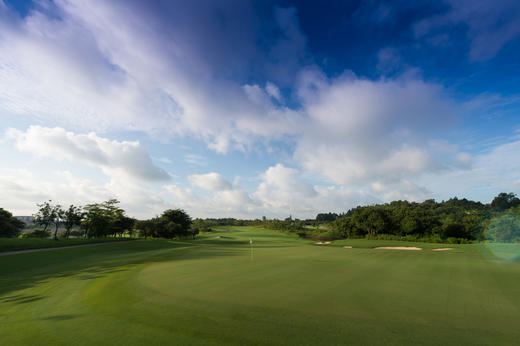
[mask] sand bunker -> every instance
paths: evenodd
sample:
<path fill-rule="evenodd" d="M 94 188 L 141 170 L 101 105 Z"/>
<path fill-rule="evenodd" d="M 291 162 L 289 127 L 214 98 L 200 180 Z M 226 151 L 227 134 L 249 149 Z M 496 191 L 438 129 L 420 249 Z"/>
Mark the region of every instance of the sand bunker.
<path fill-rule="evenodd" d="M 395 250 L 422 250 L 422 248 L 414 247 L 377 247 L 375 249 Z"/>
<path fill-rule="evenodd" d="M 321 242 L 322 241 L 314 243 L 317 245 L 324 245 L 331 244 L 331 242 L 329 241 Z"/>
<path fill-rule="evenodd" d="M 353 248 L 352 246 L 348 245 L 346 246 L 343 246 L 343 248 L 350 248 L 348 249 Z"/>
<path fill-rule="evenodd" d="M 454 248 L 434 248 L 436 249 L 432 249 L 432 251 L 441 251 L 454 250 Z"/>

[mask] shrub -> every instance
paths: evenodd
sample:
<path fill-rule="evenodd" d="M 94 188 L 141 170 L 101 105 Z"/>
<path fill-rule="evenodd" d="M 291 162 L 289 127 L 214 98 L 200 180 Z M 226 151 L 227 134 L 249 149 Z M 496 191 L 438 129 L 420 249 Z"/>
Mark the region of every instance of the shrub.
<path fill-rule="evenodd" d="M 39 230 L 35 230 L 31 232 L 25 232 L 21 234 L 20 234 L 19 238 L 49 238 L 51 235 L 52 234 L 48 231 Z"/>

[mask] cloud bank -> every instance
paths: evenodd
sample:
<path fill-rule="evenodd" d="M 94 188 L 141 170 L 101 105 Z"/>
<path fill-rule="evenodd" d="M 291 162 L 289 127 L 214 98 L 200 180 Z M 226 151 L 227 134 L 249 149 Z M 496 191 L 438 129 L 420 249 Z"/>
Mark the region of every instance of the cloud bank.
<path fill-rule="evenodd" d="M 14 129 L 7 130 L 7 138 L 14 140 L 17 149 L 24 152 L 29 152 L 40 157 L 84 163 L 92 166 L 101 168 L 107 175 L 111 176 L 122 174 L 138 179 L 149 181 L 169 180 L 170 176 L 162 169 L 154 165 L 151 159 L 138 142 L 124 142 L 112 141 L 98 136 L 94 133 L 84 134 L 76 134 L 66 131 L 62 128 L 46 128 L 38 126 L 31 126 L 24 132 Z"/>

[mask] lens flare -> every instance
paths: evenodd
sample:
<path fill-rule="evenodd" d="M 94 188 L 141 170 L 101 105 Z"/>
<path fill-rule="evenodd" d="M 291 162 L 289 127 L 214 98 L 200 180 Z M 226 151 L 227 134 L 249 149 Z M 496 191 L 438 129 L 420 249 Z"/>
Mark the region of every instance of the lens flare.
<path fill-rule="evenodd" d="M 517 212 L 513 213 L 507 213 L 492 219 L 486 227 L 484 233 L 486 248 L 490 251 L 492 255 L 501 260 L 512 262 L 520 261 L 520 214 Z"/>

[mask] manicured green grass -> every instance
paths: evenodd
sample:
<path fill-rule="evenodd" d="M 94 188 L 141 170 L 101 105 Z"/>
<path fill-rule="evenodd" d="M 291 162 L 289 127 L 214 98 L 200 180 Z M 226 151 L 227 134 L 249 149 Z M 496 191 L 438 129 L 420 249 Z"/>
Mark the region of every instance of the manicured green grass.
<path fill-rule="evenodd" d="M 333 246 L 341 246 L 350 245 L 356 248 L 373 248 L 383 246 L 387 247 L 390 246 L 418 247 L 424 249 L 447 248 L 461 249 L 465 248 L 465 247 L 469 249 L 474 248 L 473 244 L 449 244 L 435 243 L 413 242 L 404 241 L 388 240 L 380 240 L 358 239 L 343 239 L 334 241 Z"/>
<path fill-rule="evenodd" d="M 101 238 L 91 239 L 77 238 L 53 240 L 53 239 L 24 238 L 0 238 L 0 252 L 31 249 L 48 248 L 60 247 L 67 246 L 85 244 L 107 242 L 111 242 L 125 240 L 129 240 L 129 238 Z"/>
<path fill-rule="evenodd" d="M 436 252 L 427 249 L 420 251 L 374 250 L 373 246 L 393 246 L 386 241 L 355 240 L 353 249 L 342 248 L 350 241 L 343 241 L 329 245 L 314 245 L 312 241 L 260 229 L 229 227 L 227 231 L 209 233 L 194 241 L 139 240 L 130 242 L 0 257 L 0 343 L 7 345 L 95 345 L 236 344 L 245 345 L 264 344 L 325 345 L 338 344 L 395 345 L 411 344 L 416 345 L 512 345 L 520 341 L 520 311 L 519 264 L 498 259 L 481 244 L 455 245 L 456 251 Z M 403 245 L 425 247 L 420 242 Z M 252 252 L 248 241 L 252 237 L 254 247 Z M 441 243 L 431 247 L 445 247 Z"/>

